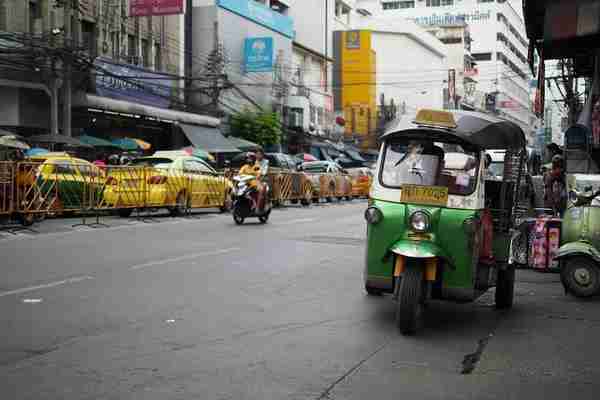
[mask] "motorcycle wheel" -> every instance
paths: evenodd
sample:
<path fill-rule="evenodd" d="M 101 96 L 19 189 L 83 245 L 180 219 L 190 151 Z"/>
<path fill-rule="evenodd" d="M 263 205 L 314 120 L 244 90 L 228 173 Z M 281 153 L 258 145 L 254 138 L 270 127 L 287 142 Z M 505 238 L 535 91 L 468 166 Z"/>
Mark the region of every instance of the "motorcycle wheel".
<path fill-rule="evenodd" d="M 596 294 L 600 291 L 600 270 L 597 264 L 587 257 L 580 257 L 567 258 L 563 263 L 561 269 L 561 280 L 567 291 L 578 297 L 584 298 L 592 296 Z"/>
<path fill-rule="evenodd" d="M 270 214 L 270 210 L 267 214 L 260 216 L 259 215 L 259 220 L 262 224 L 266 224 L 268 222 Z"/>
<path fill-rule="evenodd" d="M 418 265 L 408 265 L 402 275 L 400 284 L 398 301 L 396 311 L 396 323 L 400 331 L 404 335 L 411 335 L 417 333 L 422 326 L 424 305 L 423 302 L 423 269 Z"/>
<path fill-rule="evenodd" d="M 242 225 L 244 222 L 245 218 L 235 214 L 234 212 L 233 216 L 234 222 L 238 225 Z"/>

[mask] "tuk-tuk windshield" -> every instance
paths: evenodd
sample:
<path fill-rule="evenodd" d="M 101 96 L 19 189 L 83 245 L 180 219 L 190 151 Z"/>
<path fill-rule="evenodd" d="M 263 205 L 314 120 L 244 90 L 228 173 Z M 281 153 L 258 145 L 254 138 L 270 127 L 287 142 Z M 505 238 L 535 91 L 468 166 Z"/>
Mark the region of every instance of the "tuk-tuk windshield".
<path fill-rule="evenodd" d="M 379 179 L 382 185 L 389 188 L 400 188 L 404 185 L 439 186 L 448 187 L 448 194 L 461 195 L 471 195 L 476 188 L 479 164 L 479 157 L 478 153 L 465 150 L 460 145 L 428 141 L 421 141 L 402 139 L 392 139 L 387 142 L 384 148 L 381 171 Z"/>

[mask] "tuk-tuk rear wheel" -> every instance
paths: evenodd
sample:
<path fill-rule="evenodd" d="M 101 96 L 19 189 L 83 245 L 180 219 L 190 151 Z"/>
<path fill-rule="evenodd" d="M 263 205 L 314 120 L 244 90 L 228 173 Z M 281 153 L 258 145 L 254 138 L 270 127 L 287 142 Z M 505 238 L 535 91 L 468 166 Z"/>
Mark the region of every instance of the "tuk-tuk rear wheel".
<path fill-rule="evenodd" d="M 424 300 L 423 293 L 424 283 L 423 268 L 418 265 L 408 265 L 402 275 L 398 296 L 398 301 L 396 311 L 396 323 L 401 333 L 405 335 L 415 334 L 421 328 L 423 319 Z"/>
<path fill-rule="evenodd" d="M 514 266 L 510 265 L 505 269 L 498 269 L 497 282 L 495 292 L 495 307 L 498 309 L 510 309 L 513 305 L 514 293 L 515 271 Z"/>
<path fill-rule="evenodd" d="M 594 261 L 587 257 L 580 256 L 568 258 L 562 263 L 561 274 L 561 279 L 567 290 L 569 292 L 578 297 L 590 297 L 600 292 L 600 268 Z"/>

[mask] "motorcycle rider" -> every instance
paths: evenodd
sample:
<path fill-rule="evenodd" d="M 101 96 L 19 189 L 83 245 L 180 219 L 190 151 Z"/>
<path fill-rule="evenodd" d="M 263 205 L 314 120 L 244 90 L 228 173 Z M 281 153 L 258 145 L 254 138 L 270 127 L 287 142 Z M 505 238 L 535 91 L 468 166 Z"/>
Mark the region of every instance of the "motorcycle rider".
<path fill-rule="evenodd" d="M 257 191 L 257 200 L 255 205 L 257 209 L 262 211 L 264 208 L 267 186 L 265 182 L 263 182 L 268 172 L 268 161 L 264 157 L 264 151 L 261 149 L 257 149 L 255 153 L 249 152 L 246 156 L 246 164 L 240 169 L 239 174 L 242 175 L 252 175 L 256 177 L 256 180 L 250 184 L 256 187 Z"/>

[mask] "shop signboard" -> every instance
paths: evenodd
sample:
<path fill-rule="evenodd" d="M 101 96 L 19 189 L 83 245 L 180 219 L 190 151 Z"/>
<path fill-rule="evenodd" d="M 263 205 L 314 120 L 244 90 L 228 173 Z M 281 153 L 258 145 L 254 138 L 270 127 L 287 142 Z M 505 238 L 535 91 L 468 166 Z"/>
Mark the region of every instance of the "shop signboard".
<path fill-rule="evenodd" d="M 234 13 L 244 18 L 248 19 L 269 29 L 279 33 L 289 38 L 293 39 L 295 35 L 294 32 L 293 20 L 289 17 L 274 11 L 264 5 L 253 0 L 217 0 L 218 6 Z"/>
<path fill-rule="evenodd" d="M 273 38 L 267 37 L 260 37 L 258 38 L 249 38 L 245 39 L 244 62 L 244 68 L 246 72 L 273 72 Z"/>
<path fill-rule="evenodd" d="M 175 81 L 172 76 L 152 72 L 132 65 L 122 64 L 117 64 L 106 59 L 101 58 L 97 58 L 94 63 L 95 67 L 95 76 L 93 80 L 95 84 L 95 91 L 97 95 L 114 99 L 153 106 L 163 108 L 168 108 L 170 104 Z"/>
<path fill-rule="evenodd" d="M 130 9 L 129 16 L 133 17 L 146 16 L 171 15 L 182 14 L 184 10 L 183 4 L 183 0 L 130 0 Z"/>

